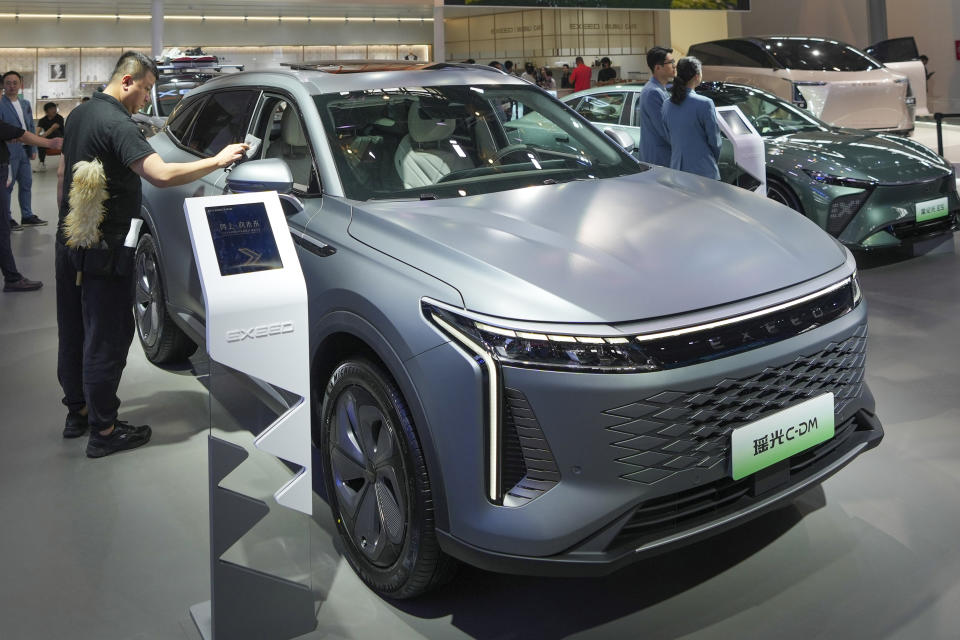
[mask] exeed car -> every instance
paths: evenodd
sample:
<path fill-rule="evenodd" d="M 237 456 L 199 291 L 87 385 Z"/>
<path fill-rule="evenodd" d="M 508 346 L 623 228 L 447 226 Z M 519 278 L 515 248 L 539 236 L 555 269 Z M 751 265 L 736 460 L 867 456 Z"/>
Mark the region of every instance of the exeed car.
<path fill-rule="evenodd" d="M 953 165 L 922 144 L 905 137 L 870 131 L 833 127 L 788 102 L 754 87 L 725 83 L 703 83 L 696 92 L 711 99 L 718 107 L 736 105 L 764 139 L 768 196 L 807 216 L 849 248 L 866 250 L 897 247 L 930 238 L 949 235 L 956 229 L 960 215 L 960 198 L 957 193 L 956 177 Z M 564 102 L 598 126 L 630 134 L 636 148 L 642 135 L 637 105 L 643 85 L 625 84 L 593 88 L 564 97 Z M 722 181 L 743 186 L 744 171 L 734 162 L 732 146 L 724 139 L 718 164 Z"/>
<path fill-rule="evenodd" d="M 697 540 L 787 502 L 880 442 L 882 432 L 864 376 L 867 317 L 850 252 L 810 221 L 781 205 L 719 182 L 639 163 L 576 113 L 534 86 L 489 68 L 460 65 L 374 66 L 357 63 L 281 72 L 250 72 L 214 79 L 187 95 L 151 144 L 168 161 L 188 161 L 251 135 L 262 140 L 254 159 L 176 190 L 144 187 L 145 232 L 138 244 L 136 313 L 142 347 L 154 363 L 184 357 L 203 337 L 204 307 L 181 206 L 185 197 L 220 194 L 242 174 L 281 184 L 310 297 L 311 363 L 316 405 L 314 433 L 330 504 L 347 559 L 366 583 L 387 597 L 412 597 L 448 579 L 457 560 L 500 571 L 539 574 L 602 574 L 671 545 Z M 535 111 L 536 126 L 515 125 Z"/>

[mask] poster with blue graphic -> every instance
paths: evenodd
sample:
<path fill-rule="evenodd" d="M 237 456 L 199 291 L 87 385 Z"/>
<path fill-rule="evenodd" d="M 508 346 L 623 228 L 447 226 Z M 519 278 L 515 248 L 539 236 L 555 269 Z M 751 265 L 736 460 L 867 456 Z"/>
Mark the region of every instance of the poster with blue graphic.
<path fill-rule="evenodd" d="M 265 205 L 259 202 L 205 208 L 208 223 L 221 275 L 226 276 L 283 268 L 277 245 L 271 229 Z"/>

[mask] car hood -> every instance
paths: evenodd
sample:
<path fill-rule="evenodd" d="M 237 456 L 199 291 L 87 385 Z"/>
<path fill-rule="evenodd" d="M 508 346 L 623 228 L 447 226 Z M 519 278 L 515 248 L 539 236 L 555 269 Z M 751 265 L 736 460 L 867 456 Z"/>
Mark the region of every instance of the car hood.
<path fill-rule="evenodd" d="M 617 178 L 528 187 L 524 189 L 444 200 L 355 203 L 349 232 L 356 239 L 451 284 L 460 292 L 467 310 L 519 320 L 576 323 L 608 323 L 656 318 L 700 310 L 778 290 L 817 277 L 845 263 L 845 251 L 813 223 L 791 210 L 745 190 L 669 169 L 656 168 L 639 174 Z"/>
<path fill-rule="evenodd" d="M 786 156 L 786 166 L 792 169 L 798 166 L 823 173 L 892 184 L 922 181 L 942 177 L 952 169 L 943 159 L 931 150 L 909 139 L 893 135 L 854 129 L 835 129 L 831 131 L 800 132 L 766 140 L 768 158 L 773 159 L 777 156 Z"/>

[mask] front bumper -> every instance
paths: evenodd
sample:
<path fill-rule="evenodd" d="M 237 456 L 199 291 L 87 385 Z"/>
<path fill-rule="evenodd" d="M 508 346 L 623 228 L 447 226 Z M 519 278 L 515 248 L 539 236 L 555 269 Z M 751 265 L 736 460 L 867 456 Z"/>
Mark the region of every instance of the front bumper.
<path fill-rule="evenodd" d="M 960 218 L 960 204 L 953 174 L 934 180 L 898 185 L 880 185 L 874 188 L 860 209 L 839 235 L 838 239 L 850 248 L 865 250 L 895 247 L 953 232 L 957 229 Z M 942 197 L 947 197 L 949 211 L 948 215 L 922 222 L 916 221 L 916 205 L 921 202 Z"/>
<path fill-rule="evenodd" d="M 748 478 L 737 481 L 724 481 L 665 500 L 653 500 L 629 509 L 612 523 L 580 544 L 553 556 L 536 557 L 494 552 L 462 541 L 445 532 L 438 532 L 441 547 L 446 553 L 472 565 L 490 571 L 530 575 L 561 576 L 598 576 L 608 574 L 636 561 L 708 538 L 785 505 L 810 488 L 823 482 L 862 453 L 878 445 L 884 434 L 878 418 L 869 410 L 861 409 L 838 428 L 834 438 L 813 449 Z"/>
<path fill-rule="evenodd" d="M 446 526 L 439 534 L 443 550 L 470 563 L 507 572 L 536 573 L 604 573 L 646 553 L 699 538 L 749 519 L 818 483 L 881 439 L 883 430 L 872 416 L 873 400 L 863 380 L 866 339 L 866 304 L 862 304 L 841 318 L 787 340 L 709 362 L 666 371 L 637 374 L 590 374 L 502 367 L 506 411 L 503 427 L 504 505 L 486 500 L 483 378 L 478 362 L 449 343 L 409 361 L 415 376 L 434 376 L 434 391 L 423 397 L 440 468 L 431 471 L 431 482 L 444 482 Z M 729 440 L 732 429 L 826 391 L 834 392 L 837 437 L 735 484 L 730 478 Z M 441 390 L 435 377 L 438 370 L 444 372 Z"/>

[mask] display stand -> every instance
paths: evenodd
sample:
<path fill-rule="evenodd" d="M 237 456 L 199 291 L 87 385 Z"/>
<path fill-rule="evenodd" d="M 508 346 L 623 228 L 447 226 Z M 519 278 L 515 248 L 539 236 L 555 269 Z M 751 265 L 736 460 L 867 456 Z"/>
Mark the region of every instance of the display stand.
<path fill-rule="evenodd" d="M 211 602 L 191 607 L 191 614 L 204 638 L 292 638 L 313 630 L 317 622 L 310 585 L 223 558 L 251 529 L 270 514 L 270 501 L 308 515 L 312 513 L 309 358 L 309 341 L 306 284 L 276 191 L 185 199 L 184 206 L 206 307 L 206 342 L 210 360 L 211 408 L 214 404 L 215 372 L 222 368 L 239 379 L 246 376 L 284 399 L 283 407 L 264 428 L 255 425 L 253 447 L 300 469 L 274 493 L 272 499 L 259 499 L 222 485 L 253 453 L 242 446 L 213 435 L 214 415 L 208 440 L 211 573 Z M 276 545 L 309 547 L 309 527 L 303 522 L 299 543 Z M 236 413 L 243 415 L 246 408 L 237 408 Z M 303 555 L 309 565 L 309 551 Z"/>
<path fill-rule="evenodd" d="M 717 108 L 717 121 L 721 130 L 730 141 L 734 150 L 734 162 L 760 184 L 752 190 L 763 196 L 767 194 L 766 178 L 765 146 L 762 138 L 752 124 L 737 106 L 722 106 Z"/>

